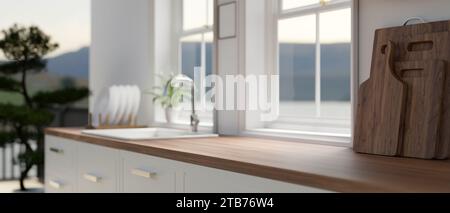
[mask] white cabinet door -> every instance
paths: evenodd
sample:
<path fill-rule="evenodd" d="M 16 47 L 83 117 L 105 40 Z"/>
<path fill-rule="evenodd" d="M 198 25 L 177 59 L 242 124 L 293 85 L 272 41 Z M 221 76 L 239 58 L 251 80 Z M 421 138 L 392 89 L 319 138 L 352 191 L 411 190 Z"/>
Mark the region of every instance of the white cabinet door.
<path fill-rule="evenodd" d="M 74 162 L 75 151 L 74 146 L 79 142 L 76 142 L 69 140 L 57 137 L 50 136 L 46 136 L 45 149 L 45 159 L 46 171 L 49 171 L 63 173 L 68 173 L 73 172 L 75 167 Z"/>
<path fill-rule="evenodd" d="M 73 141 L 66 139 L 58 137 L 50 136 L 46 136 L 45 145 L 45 191 L 49 193 L 69 193 L 74 192 L 76 185 L 75 177 L 76 173 L 75 159 L 76 151 L 75 146 L 78 142 Z"/>
<path fill-rule="evenodd" d="M 118 192 L 118 184 L 117 175 L 119 171 L 118 166 L 119 162 L 119 151 L 114 149 L 79 142 L 77 145 L 78 149 L 77 162 L 78 169 L 77 178 L 78 187 L 77 192 L 88 193 L 107 193 Z"/>
<path fill-rule="evenodd" d="M 187 165 L 184 179 L 184 188 L 186 193 L 317 193 L 327 192 L 327 191 L 319 189 L 293 184 L 273 180 L 247 175 L 216 169 L 206 167 L 191 165 Z"/>
<path fill-rule="evenodd" d="M 123 151 L 121 153 L 123 164 L 123 192 L 128 193 L 172 193 L 176 192 L 177 185 L 176 162 L 169 160 L 129 152 Z"/>

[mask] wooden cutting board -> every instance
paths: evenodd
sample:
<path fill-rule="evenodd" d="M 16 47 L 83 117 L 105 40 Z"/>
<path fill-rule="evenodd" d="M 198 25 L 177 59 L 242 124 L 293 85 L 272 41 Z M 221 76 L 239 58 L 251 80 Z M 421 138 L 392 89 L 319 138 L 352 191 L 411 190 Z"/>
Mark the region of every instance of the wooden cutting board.
<path fill-rule="evenodd" d="M 354 148 L 356 152 L 394 156 L 395 155 L 401 156 L 407 152 L 412 152 L 403 147 L 403 137 L 412 137 L 410 136 L 404 136 L 403 131 L 404 125 L 399 123 L 397 119 L 405 120 L 405 113 L 396 115 L 390 112 L 386 113 L 388 104 L 385 103 L 393 99 L 391 97 L 401 96 L 392 105 L 394 106 L 393 111 L 398 111 L 400 101 L 405 91 L 395 89 L 390 91 L 392 93 L 398 93 L 398 91 L 403 94 L 386 94 L 385 85 L 389 85 L 392 80 L 388 80 L 385 82 L 377 82 L 386 80 L 381 76 L 386 76 L 385 72 L 386 68 L 386 60 L 389 43 L 394 43 L 396 48 L 393 56 L 394 62 L 414 61 L 440 61 L 444 62 L 446 73 L 450 73 L 450 66 L 446 64 L 450 63 L 450 39 L 449 35 L 450 27 L 450 20 L 430 23 L 380 29 L 376 30 L 373 51 L 370 79 L 362 84 L 358 93 L 358 108 L 356 114 L 354 141 Z M 450 151 L 450 76 L 446 76 L 443 85 L 441 121 L 437 140 L 431 143 L 436 143 L 434 159 L 448 159 Z M 395 77 L 399 78 L 396 86 L 400 88 L 399 83 L 404 83 L 406 87 L 408 83 L 403 81 L 412 81 L 408 84 L 415 84 L 415 88 L 420 87 L 414 80 L 408 78 L 403 80 L 400 73 L 396 71 Z M 387 121 L 393 121 L 386 127 L 378 127 L 381 125 L 386 125 Z M 408 99 L 407 94 L 409 89 L 405 89 L 406 91 L 404 98 Z M 396 137 L 398 140 L 397 147 L 393 141 Z M 427 69 L 441 69 L 436 67 L 432 68 L 428 67 Z M 426 158 L 428 158 L 431 151 L 428 151 Z M 383 136 L 383 134 L 390 134 L 390 136 Z M 390 132 L 387 127 L 393 128 Z M 399 130 L 401 133 L 395 133 Z M 404 101 L 406 106 L 407 100 Z M 436 127 L 429 127 L 432 129 Z"/>
<path fill-rule="evenodd" d="M 392 156 L 398 155 L 399 147 L 400 144 L 398 142 L 402 140 L 402 124 L 404 119 L 406 98 L 407 91 L 406 84 L 402 82 L 399 76 L 395 73 L 394 60 L 396 46 L 394 42 L 389 42 L 387 47 L 383 51 L 383 56 L 373 64 L 373 70 L 377 71 L 371 74 L 371 78 L 360 87 L 357 112 L 357 121 L 355 129 L 355 138 L 354 149 L 356 152 Z"/>
<path fill-rule="evenodd" d="M 407 34 L 400 38 L 399 41 L 401 51 L 397 58 L 400 61 L 414 61 L 437 60 L 441 60 L 445 62 L 447 71 L 446 73 L 450 72 L 450 68 L 448 64 L 450 60 L 450 38 L 449 36 L 450 22 L 444 21 L 412 26 L 407 28 Z M 435 159 L 448 159 L 450 152 L 450 131 L 447 130 L 450 129 L 450 77 L 446 77 L 444 85 L 443 103 L 441 121 L 441 129 L 436 147 Z M 393 30 L 398 34 L 399 30 Z"/>
<path fill-rule="evenodd" d="M 401 144 L 401 148 L 400 155 L 406 157 L 429 159 L 435 158 L 436 150 L 440 140 L 440 130 L 442 118 L 442 108 L 445 82 L 447 69 L 446 62 L 441 60 L 417 61 L 396 63 L 396 71 L 400 76 L 402 80 L 407 86 L 406 111 L 404 121 L 403 136 L 403 140 Z"/>

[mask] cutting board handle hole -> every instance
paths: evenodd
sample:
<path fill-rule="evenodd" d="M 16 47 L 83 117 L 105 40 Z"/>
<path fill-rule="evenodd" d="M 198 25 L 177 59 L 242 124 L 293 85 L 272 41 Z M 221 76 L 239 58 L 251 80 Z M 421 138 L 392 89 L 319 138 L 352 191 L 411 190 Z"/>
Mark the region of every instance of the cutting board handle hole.
<path fill-rule="evenodd" d="M 388 45 L 383 45 L 381 48 L 381 52 L 384 56 L 386 53 Z"/>
<path fill-rule="evenodd" d="M 402 69 L 401 72 L 402 77 L 407 78 L 415 78 L 422 77 L 423 75 L 423 73 L 424 69 L 422 68 L 412 68 L 410 69 Z"/>
<path fill-rule="evenodd" d="M 433 49 L 434 43 L 433 41 L 419 41 L 417 42 L 410 42 L 407 47 L 408 51 L 411 52 L 428 51 Z"/>

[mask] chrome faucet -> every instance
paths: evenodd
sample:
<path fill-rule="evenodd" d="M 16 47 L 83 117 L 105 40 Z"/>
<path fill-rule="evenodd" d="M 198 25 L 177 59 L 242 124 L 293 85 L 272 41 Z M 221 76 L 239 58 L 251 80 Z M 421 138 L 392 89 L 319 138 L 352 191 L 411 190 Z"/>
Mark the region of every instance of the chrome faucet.
<path fill-rule="evenodd" d="M 198 132 L 198 126 L 200 122 L 200 121 L 197 114 L 196 115 L 195 102 L 195 85 L 192 81 L 191 90 L 191 106 L 192 112 L 190 118 L 190 123 L 192 130 L 192 132 Z"/>
<path fill-rule="evenodd" d="M 171 81 L 172 86 L 176 87 L 183 86 L 183 84 L 190 84 L 191 86 L 191 108 L 192 110 L 190 118 L 190 124 L 192 132 L 198 132 L 198 126 L 200 122 L 200 121 L 197 114 L 196 115 L 195 102 L 195 85 L 193 80 L 187 76 L 182 74 L 178 74 L 180 75 L 175 76 Z"/>

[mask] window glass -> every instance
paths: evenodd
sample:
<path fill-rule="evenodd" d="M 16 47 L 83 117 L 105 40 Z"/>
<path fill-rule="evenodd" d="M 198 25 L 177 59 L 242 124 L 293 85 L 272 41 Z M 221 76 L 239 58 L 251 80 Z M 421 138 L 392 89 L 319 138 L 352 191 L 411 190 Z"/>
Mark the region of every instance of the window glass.
<path fill-rule="evenodd" d="M 279 71 L 281 84 L 280 85 L 280 118 L 305 117 L 314 116 L 316 111 L 315 100 L 315 69 L 316 49 L 315 45 L 316 33 L 316 20 L 315 15 L 308 15 L 299 17 L 281 20 L 279 23 Z"/>
<path fill-rule="evenodd" d="M 277 120 L 266 124 L 266 128 L 301 131 L 302 132 L 350 135 L 351 113 L 351 13 L 350 5 L 331 10 L 324 5 L 318 4 L 322 1 L 306 0 L 283 0 L 282 5 L 283 10 L 299 8 L 295 11 L 286 11 L 287 18 L 281 17 L 278 22 L 278 71 L 280 75 L 280 114 Z M 301 14 L 302 7 L 314 5 L 318 5 L 305 15 Z"/>
<path fill-rule="evenodd" d="M 207 0 L 207 5 L 208 9 L 207 13 L 208 15 L 207 19 L 208 17 L 207 25 L 210 26 L 214 25 L 214 0 Z"/>
<path fill-rule="evenodd" d="M 351 12 L 350 8 L 328 12 L 320 13 L 320 32 L 321 54 L 321 117 L 326 118 L 331 118 L 348 119 L 351 115 L 351 93 L 351 76 Z"/>
<path fill-rule="evenodd" d="M 209 97 L 206 97 L 207 92 L 212 88 L 205 88 L 204 82 L 206 76 L 213 74 L 213 46 L 214 35 L 212 31 L 212 27 L 214 20 L 214 0 L 183 0 L 183 21 L 182 35 L 180 38 L 180 72 L 194 79 L 196 88 L 195 98 L 197 107 L 196 112 L 200 119 L 200 125 L 212 126 L 213 120 L 213 112 L 207 109 L 212 109 Z M 190 109 L 180 112 L 179 123 L 188 123 L 191 113 L 190 108 L 190 102 L 186 100 L 184 109 Z M 195 71 L 199 71 L 199 75 L 195 77 Z"/>
<path fill-rule="evenodd" d="M 183 0 L 183 30 L 190 30 L 200 28 L 207 26 L 213 26 L 213 0 Z"/>
<path fill-rule="evenodd" d="M 182 73 L 195 80 L 196 88 L 201 88 L 205 85 L 202 85 L 200 80 L 206 76 L 212 74 L 213 46 L 213 35 L 212 31 L 207 33 L 201 33 L 185 37 L 181 39 L 181 54 L 182 68 L 181 66 Z M 212 111 L 208 111 L 209 107 L 200 107 L 202 103 L 211 105 L 208 98 L 205 99 L 205 95 L 210 88 L 206 88 L 203 91 L 198 89 L 196 91 L 197 114 L 200 119 L 201 125 L 212 125 L 213 121 L 213 115 Z M 191 112 L 190 110 L 190 102 L 184 102 L 185 106 L 184 109 L 189 109 L 181 112 L 179 119 L 181 123 L 189 121 Z M 201 76 L 195 76 L 193 70 L 197 70 L 201 71 Z"/>
<path fill-rule="evenodd" d="M 181 69 L 182 73 L 188 76 L 192 79 L 194 79 L 194 70 L 196 67 L 200 67 L 202 66 L 201 62 L 202 40 L 202 36 L 203 35 L 200 34 L 196 35 L 185 37 L 181 39 Z"/>

